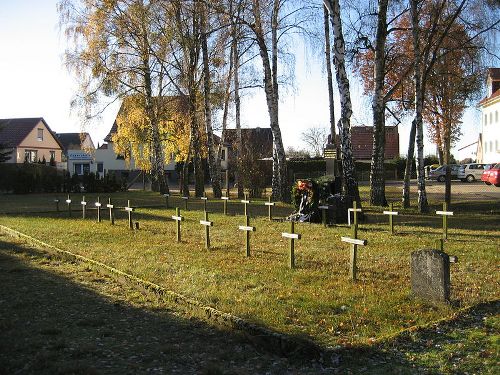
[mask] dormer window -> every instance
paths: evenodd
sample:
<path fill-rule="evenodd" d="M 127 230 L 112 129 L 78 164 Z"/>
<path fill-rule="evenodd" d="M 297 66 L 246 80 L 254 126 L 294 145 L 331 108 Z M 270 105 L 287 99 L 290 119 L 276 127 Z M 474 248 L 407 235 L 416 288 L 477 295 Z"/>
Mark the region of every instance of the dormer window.
<path fill-rule="evenodd" d="M 43 141 L 43 129 L 39 129 L 41 128 L 37 129 L 37 140 L 39 141 Z"/>

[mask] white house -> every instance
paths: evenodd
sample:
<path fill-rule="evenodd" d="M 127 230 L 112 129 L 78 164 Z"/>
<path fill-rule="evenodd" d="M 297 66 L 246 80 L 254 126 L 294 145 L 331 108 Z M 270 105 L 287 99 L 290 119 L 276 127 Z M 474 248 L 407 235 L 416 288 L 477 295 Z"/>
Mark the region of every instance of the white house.
<path fill-rule="evenodd" d="M 480 144 L 478 144 L 477 155 L 477 162 L 484 163 L 500 163 L 500 68 L 491 68 L 488 70 L 487 87 L 487 96 L 479 102 L 479 106 L 481 109 L 482 132 L 480 138 Z"/>
<path fill-rule="evenodd" d="M 89 133 L 84 132 L 82 133 L 57 133 L 56 135 L 63 147 L 63 160 L 66 164 L 64 169 L 68 170 L 71 175 L 75 174 L 80 175 L 91 172 L 96 173 L 96 166 L 93 155 L 95 151 L 95 147 Z"/>

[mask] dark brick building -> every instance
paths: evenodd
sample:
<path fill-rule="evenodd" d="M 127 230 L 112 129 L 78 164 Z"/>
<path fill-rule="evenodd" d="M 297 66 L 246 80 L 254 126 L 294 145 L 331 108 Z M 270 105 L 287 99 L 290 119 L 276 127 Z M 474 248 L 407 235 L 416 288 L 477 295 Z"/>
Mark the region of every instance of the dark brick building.
<path fill-rule="evenodd" d="M 373 148 L 373 126 L 354 126 L 351 128 L 352 146 L 354 159 L 359 160 L 371 160 Z M 385 159 L 388 160 L 392 159 L 400 155 L 398 126 L 386 127 L 385 142 L 386 140 L 385 151 Z"/>

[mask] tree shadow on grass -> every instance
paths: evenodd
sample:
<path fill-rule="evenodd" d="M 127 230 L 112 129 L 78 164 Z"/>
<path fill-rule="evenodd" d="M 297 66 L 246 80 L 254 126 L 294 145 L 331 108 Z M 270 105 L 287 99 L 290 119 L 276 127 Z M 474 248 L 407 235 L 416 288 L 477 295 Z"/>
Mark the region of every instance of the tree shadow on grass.
<path fill-rule="evenodd" d="M 73 263 L 52 257 L 21 245 L 0 241 L 0 332 L 0 373 L 75 374 L 173 373 L 188 374 L 328 374 L 366 368 L 371 369 L 373 373 L 403 373 L 414 373 L 409 363 L 398 357 L 397 367 L 392 364 L 397 357 L 376 347 L 350 348 L 339 349 L 346 361 L 325 365 L 305 358 L 293 359 L 262 350 L 258 337 L 244 336 L 237 332 L 213 326 L 170 309 L 154 298 L 147 298 L 129 286 L 121 284 L 78 263 Z"/>

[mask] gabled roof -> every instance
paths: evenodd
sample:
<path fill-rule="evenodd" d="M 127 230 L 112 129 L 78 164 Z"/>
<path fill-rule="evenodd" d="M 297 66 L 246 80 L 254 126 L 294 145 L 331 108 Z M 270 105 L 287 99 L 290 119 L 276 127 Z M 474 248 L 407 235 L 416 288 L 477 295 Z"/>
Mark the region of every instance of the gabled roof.
<path fill-rule="evenodd" d="M 63 149 L 63 146 L 42 117 L 35 118 L 26 118 L 4 119 L 0 119 L 0 142 L 10 147 L 17 147 L 29 134 L 41 121 L 44 124 L 60 147 Z"/>
<path fill-rule="evenodd" d="M 63 146 L 64 151 L 71 150 L 81 150 L 83 140 L 90 136 L 88 133 L 84 132 L 80 133 L 57 133 L 56 135 L 60 142 Z"/>
<path fill-rule="evenodd" d="M 273 157 L 273 139 L 272 130 L 269 128 L 258 128 L 245 128 L 241 129 L 242 135 L 242 140 L 244 145 L 252 149 L 256 153 L 259 158 Z M 224 144 L 232 145 L 236 142 L 237 136 L 236 129 L 226 129 L 223 133 Z"/>
<path fill-rule="evenodd" d="M 499 89 L 495 91 L 491 96 L 483 98 L 478 104 L 482 106 L 497 98 L 500 97 L 500 89 Z"/>

